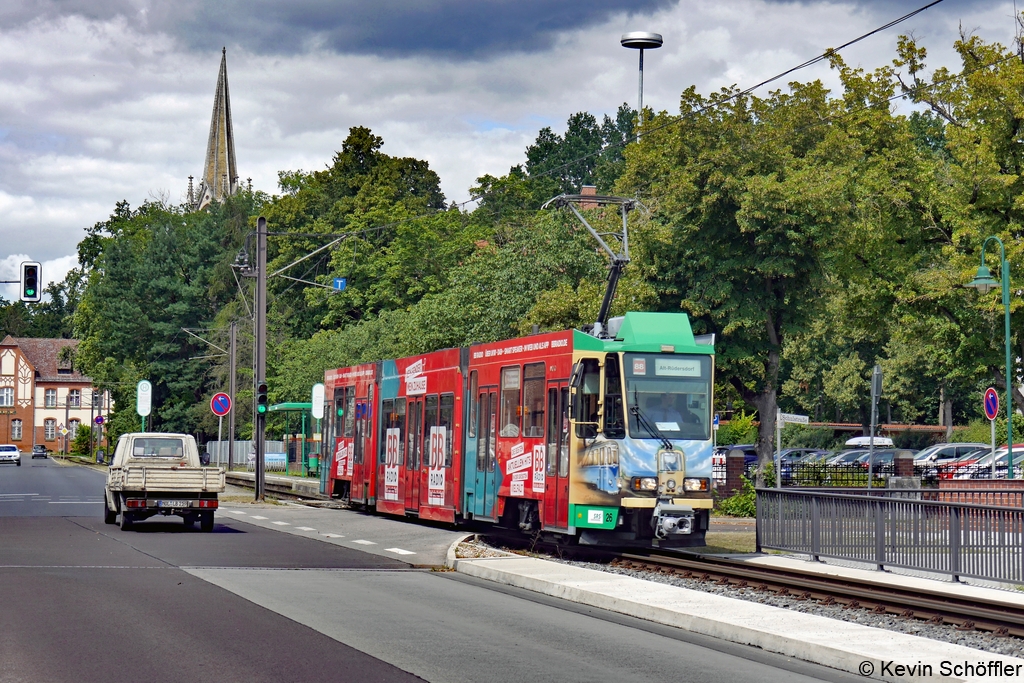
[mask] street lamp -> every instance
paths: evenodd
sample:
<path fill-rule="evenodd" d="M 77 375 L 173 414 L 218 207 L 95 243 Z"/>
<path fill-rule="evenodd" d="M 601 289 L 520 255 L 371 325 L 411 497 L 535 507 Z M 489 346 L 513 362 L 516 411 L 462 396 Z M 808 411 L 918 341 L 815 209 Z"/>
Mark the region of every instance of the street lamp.
<path fill-rule="evenodd" d="M 1007 433 L 1008 452 L 1007 457 L 1007 479 L 1014 479 L 1013 459 L 1012 416 L 1013 412 L 1012 393 L 1013 378 L 1011 360 L 1009 284 L 1010 280 L 1009 269 L 1009 263 L 1005 255 L 1005 248 L 1001 239 L 996 236 L 989 236 L 983 243 L 981 254 L 981 262 L 975 278 L 964 286 L 976 289 L 982 294 L 986 294 L 993 289 L 1001 284 L 1004 310 L 1005 330 L 1005 363 L 1006 385 Z M 990 240 L 998 242 L 1000 249 L 1001 283 L 992 278 L 990 271 L 985 264 L 985 248 Z"/>
<path fill-rule="evenodd" d="M 639 66 L 637 140 L 639 140 L 639 131 L 642 124 L 643 110 L 643 61 L 645 49 L 656 49 L 661 47 L 663 43 L 662 34 L 646 32 L 630 32 L 622 35 L 619 42 L 623 47 L 639 50 Z"/>

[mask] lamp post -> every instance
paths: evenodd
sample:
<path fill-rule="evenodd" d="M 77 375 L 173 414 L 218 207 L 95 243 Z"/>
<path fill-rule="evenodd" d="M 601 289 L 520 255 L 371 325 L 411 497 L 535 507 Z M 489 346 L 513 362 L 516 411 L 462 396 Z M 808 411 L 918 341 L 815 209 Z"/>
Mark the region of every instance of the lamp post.
<path fill-rule="evenodd" d="M 1008 452 L 1007 457 L 1007 479 L 1014 479 L 1013 464 L 1013 447 L 1012 416 L 1013 412 L 1012 393 L 1013 378 L 1011 360 L 1010 314 L 1009 293 L 1009 263 L 1005 255 L 1005 248 L 1001 239 L 996 236 L 989 236 L 983 243 L 981 254 L 981 262 L 975 278 L 964 286 L 976 289 L 982 294 L 986 294 L 992 289 L 1001 285 L 1002 291 L 1002 301 L 1004 308 L 1005 332 L 1005 365 L 1006 387 L 1007 431 Z M 996 241 L 1000 247 L 1001 283 L 992 278 L 991 274 L 985 263 L 985 248 L 990 240 Z"/>
<path fill-rule="evenodd" d="M 623 47 L 639 50 L 639 66 L 637 139 L 640 137 L 639 131 L 642 124 L 643 112 L 643 67 L 644 49 L 659 49 L 663 44 L 663 38 L 661 34 L 646 32 L 630 32 L 622 35 L 619 42 Z"/>

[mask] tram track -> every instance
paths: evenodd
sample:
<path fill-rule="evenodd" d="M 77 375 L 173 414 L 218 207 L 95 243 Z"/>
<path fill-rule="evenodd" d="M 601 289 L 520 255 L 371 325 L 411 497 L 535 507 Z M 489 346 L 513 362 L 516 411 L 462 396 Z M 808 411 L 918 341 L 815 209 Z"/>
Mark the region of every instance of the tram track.
<path fill-rule="evenodd" d="M 869 611 L 874 614 L 953 627 L 957 630 L 987 632 L 994 636 L 1024 638 L 1024 611 L 1018 605 L 991 599 L 955 595 L 945 592 L 886 584 L 880 574 L 880 580 L 862 579 L 822 574 L 818 572 L 759 566 L 744 561 L 684 551 L 620 550 L 583 547 L 520 539 L 519 543 L 512 542 L 511 534 L 497 536 L 505 544 L 522 546 L 534 552 L 549 552 L 556 557 L 603 563 L 616 568 L 667 575 L 740 591 L 755 591 L 799 601 L 813 601 L 824 606 L 839 606 L 844 609 Z"/>

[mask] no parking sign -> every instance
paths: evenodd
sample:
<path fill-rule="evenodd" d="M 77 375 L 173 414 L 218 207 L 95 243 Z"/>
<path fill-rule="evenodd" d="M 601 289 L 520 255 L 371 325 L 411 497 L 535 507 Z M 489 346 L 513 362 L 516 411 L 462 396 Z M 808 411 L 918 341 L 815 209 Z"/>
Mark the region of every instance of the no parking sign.
<path fill-rule="evenodd" d="M 990 387 L 985 392 L 983 401 L 986 417 L 990 420 L 995 420 L 998 414 L 999 406 L 999 400 L 996 391 Z"/>

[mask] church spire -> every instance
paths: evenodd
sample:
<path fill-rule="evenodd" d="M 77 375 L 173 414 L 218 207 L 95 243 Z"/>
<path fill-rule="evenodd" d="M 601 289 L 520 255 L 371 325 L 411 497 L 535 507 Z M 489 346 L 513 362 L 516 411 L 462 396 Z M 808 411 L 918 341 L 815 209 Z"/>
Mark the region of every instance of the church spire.
<path fill-rule="evenodd" d="M 223 201 L 226 197 L 235 193 L 238 188 L 238 176 L 236 167 L 234 142 L 226 66 L 226 48 L 223 48 L 219 74 L 216 89 L 207 150 L 202 177 L 193 206 L 197 209 L 202 209 L 213 201 Z"/>

